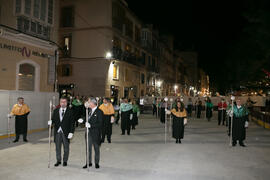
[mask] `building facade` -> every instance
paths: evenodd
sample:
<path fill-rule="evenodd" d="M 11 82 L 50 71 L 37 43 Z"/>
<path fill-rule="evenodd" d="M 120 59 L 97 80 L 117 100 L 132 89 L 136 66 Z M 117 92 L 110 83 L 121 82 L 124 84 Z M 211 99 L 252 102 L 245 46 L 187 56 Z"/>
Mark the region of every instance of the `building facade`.
<path fill-rule="evenodd" d="M 50 92 L 54 91 L 56 77 L 55 70 L 57 58 L 57 50 L 58 48 L 54 42 L 57 38 L 58 24 L 57 11 L 58 5 L 57 1 L 47 0 L 42 1 L 26 0 L 1 0 L 0 7 L 0 59 L 1 57 L 0 66 L 0 76 L 2 77 L 0 80 L 0 89 L 5 90 L 14 90 L 44 92 Z M 35 10 L 39 7 L 38 11 Z"/>
<path fill-rule="evenodd" d="M 129 9 L 125 1 L 115 0 L 109 0 L 89 1 L 79 0 L 77 1 L 67 0 L 60 3 L 60 18 L 61 20 L 59 34 L 59 44 L 63 47 L 60 56 L 60 62 L 58 74 L 60 86 L 64 92 L 68 91 L 75 95 L 82 95 L 105 96 L 117 99 L 123 97 L 136 98 L 147 95 L 152 89 L 155 81 L 152 76 L 157 70 L 157 59 L 149 48 L 152 48 L 152 30 L 144 25 Z M 68 86 L 74 84 L 74 89 Z M 109 54 L 113 56 L 106 56 Z"/>

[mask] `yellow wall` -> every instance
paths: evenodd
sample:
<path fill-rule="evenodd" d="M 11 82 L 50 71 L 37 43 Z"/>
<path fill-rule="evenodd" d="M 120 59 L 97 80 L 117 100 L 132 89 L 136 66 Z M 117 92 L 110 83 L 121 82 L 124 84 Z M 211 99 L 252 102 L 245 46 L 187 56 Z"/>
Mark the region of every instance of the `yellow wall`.
<path fill-rule="evenodd" d="M 48 58 L 38 57 L 31 54 L 30 57 L 26 57 L 26 55 L 23 56 L 21 52 L 7 49 L 3 48 L 0 48 L 0 89 L 7 90 L 16 90 L 16 64 L 23 60 L 31 60 L 38 64 L 40 67 L 40 91 L 44 92 L 48 92 L 53 91 L 53 85 L 49 85 L 48 82 Z M 54 51 L 36 47 L 6 39 L 0 37 L 0 42 L 2 45 L 5 44 L 10 45 L 21 48 L 26 47 L 27 51 L 28 50 L 45 53 L 47 54 L 54 55 Z"/>

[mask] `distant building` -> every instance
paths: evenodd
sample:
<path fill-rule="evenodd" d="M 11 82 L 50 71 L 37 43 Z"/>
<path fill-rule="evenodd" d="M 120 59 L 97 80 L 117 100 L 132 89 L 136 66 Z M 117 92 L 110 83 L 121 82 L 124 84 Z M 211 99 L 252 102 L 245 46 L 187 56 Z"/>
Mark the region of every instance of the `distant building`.
<path fill-rule="evenodd" d="M 64 92 L 69 91 L 75 95 L 83 95 L 106 96 L 118 99 L 122 97 L 136 98 L 151 94 L 156 82 L 155 78 L 158 71 L 158 61 L 157 54 L 154 53 L 154 46 L 158 52 L 157 43 L 153 39 L 157 41 L 152 28 L 142 23 L 129 9 L 125 1 L 117 0 L 110 0 L 88 1 L 79 0 L 75 1 L 71 0 L 67 0 L 60 3 L 60 18 L 61 20 L 59 34 L 59 44 L 64 48 L 60 56 L 60 64 L 58 70 L 60 90 Z M 67 88 L 70 84 L 74 84 L 74 88 Z M 109 57 L 109 53 L 113 56 Z"/>

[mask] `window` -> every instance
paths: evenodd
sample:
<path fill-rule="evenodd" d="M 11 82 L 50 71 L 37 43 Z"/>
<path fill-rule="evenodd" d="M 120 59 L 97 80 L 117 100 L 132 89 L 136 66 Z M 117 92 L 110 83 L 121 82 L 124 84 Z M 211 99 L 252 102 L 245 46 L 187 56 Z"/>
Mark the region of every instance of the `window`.
<path fill-rule="evenodd" d="M 143 51 L 142 53 L 142 64 L 145 65 L 146 59 L 146 55 Z"/>
<path fill-rule="evenodd" d="M 34 14 L 33 14 L 35 18 L 38 18 L 39 20 L 40 12 L 40 0 L 34 0 Z"/>
<path fill-rule="evenodd" d="M 113 65 L 113 78 L 114 80 L 118 80 L 119 78 L 119 66 L 115 65 Z"/>
<path fill-rule="evenodd" d="M 133 39 L 133 23 L 130 19 L 126 18 L 125 23 L 125 35 Z"/>
<path fill-rule="evenodd" d="M 145 82 L 145 76 L 143 72 L 141 75 L 141 84 L 144 84 Z"/>
<path fill-rule="evenodd" d="M 125 15 L 125 11 L 117 2 L 113 2 L 112 7 L 112 26 L 122 32 L 123 30 L 124 19 Z"/>
<path fill-rule="evenodd" d="M 22 17 L 18 17 L 17 20 L 17 26 L 18 30 L 25 32 L 28 32 L 30 29 L 30 21 L 26 18 Z"/>
<path fill-rule="evenodd" d="M 62 28 L 63 27 L 73 27 L 74 25 L 74 8 L 72 7 L 63 7 L 61 10 Z"/>
<path fill-rule="evenodd" d="M 113 40 L 113 46 L 121 49 L 121 40 L 119 38 L 115 36 Z"/>
<path fill-rule="evenodd" d="M 71 55 L 71 35 L 69 36 L 64 37 L 64 56 L 66 57 L 70 57 Z"/>
<path fill-rule="evenodd" d="M 156 65 L 155 61 L 156 63 L 155 58 L 152 58 L 152 67 L 155 68 L 155 63 Z"/>
<path fill-rule="evenodd" d="M 138 26 L 135 26 L 135 41 L 138 43 L 140 43 L 141 38 L 141 34 L 140 30 Z"/>
<path fill-rule="evenodd" d="M 130 45 L 128 44 L 126 44 L 125 48 L 125 52 L 126 51 L 131 53 L 132 50 Z"/>
<path fill-rule="evenodd" d="M 29 91 L 34 91 L 35 89 L 35 67 L 33 65 L 26 63 L 19 65 L 19 68 L 18 79 L 19 83 L 18 90 Z"/>
<path fill-rule="evenodd" d="M 151 64 L 151 56 L 148 56 L 148 66 L 152 65 Z"/>
<path fill-rule="evenodd" d="M 48 22 L 49 24 L 53 24 L 53 0 L 49 0 L 48 3 Z"/>
<path fill-rule="evenodd" d="M 59 66 L 58 67 L 58 73 L 59 75 L 65 77 L 73 75 L 72 74 L 72 66 L 69 64 L 63 64 Z"/>
<path fill-rule="evenodd" d="M 48 40 L 50 37 L 50 27 L 43 26 L 43 34 Z"/>
<path fill-rule="evenodd" d="M 22 4 L 21 0 L 16 0 L 15 9 L 15 10 L 16 13 L 20 13 L 21 11 Z"/>
<path fill-rule="evenodd" d="M 37 24 L 37 33 L 41 35 L 42 33 L 42 27 L 38 22 Z"/>
<path fill-rule="evenodd" d="M 41 6 L 40 19 L 44 21 L 45 21 L 46 17 L 47 4 L 47 0 L 41 0 Z"/>
<path fill-rule="evenodd" d="M 25 14 L 30 15 L 31 15 L 31 0 L 25 0 L 25 11 L 24 9 Z"/>
<path fill-rule="evenodd" d="M 32 32 L 36 33 L 37 31 L 37 24 L 36 23 L 32 21 L 31 24 L 31 32 Z"/>

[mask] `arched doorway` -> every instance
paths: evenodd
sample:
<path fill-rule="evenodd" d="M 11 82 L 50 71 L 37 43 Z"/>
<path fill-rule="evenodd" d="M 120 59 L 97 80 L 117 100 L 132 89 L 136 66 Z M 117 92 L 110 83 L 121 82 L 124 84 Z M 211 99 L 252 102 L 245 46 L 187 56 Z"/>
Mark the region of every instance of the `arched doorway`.
<path fill-rule="evenodd" d="M 16 90 L 27 91 L 39 91 L 40 71 L 39 65 L 36 63 L 32 61 L 28 60 L 24 60 L 17 64 L 16 77 L 17 75 L 16 82 Z"/>

